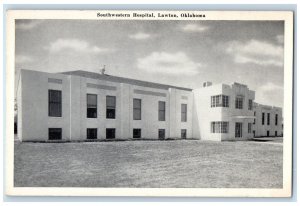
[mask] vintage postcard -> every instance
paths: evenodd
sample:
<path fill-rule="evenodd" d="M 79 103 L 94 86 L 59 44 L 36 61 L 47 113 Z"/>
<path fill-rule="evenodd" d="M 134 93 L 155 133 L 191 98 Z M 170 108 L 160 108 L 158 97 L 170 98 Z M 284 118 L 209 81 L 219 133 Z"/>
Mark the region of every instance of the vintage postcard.
<path fill-rule="evenodd" d="M 293 11 L 130 11 L 102 10 L 96 11 L 12 10 L 7 12 L 6 52 L 7 56 L 6 79 L 7 84 L 6 175 L 6 195 L 63 196 L 192 196 L 215 197 L 290 197 L 292 193 L 292 133 L 293 47 Z"/>

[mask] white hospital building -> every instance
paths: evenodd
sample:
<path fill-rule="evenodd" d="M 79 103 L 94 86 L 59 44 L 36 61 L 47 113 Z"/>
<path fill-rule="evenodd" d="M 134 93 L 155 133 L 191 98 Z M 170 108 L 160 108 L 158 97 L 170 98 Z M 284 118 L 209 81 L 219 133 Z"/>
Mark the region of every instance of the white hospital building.
<path fill-rule="evenodd" d="M 88 72 L 82 70 L 59 73 L 50 73 L 27 70 L 21 70 L 17 80 L 18 138 L 22 141 L 91 141 L 111 139 L 194 139 L 219 141 L 230 140 L 246 140 L 256 136 L 278 136 L 283 134 L 282 121 L 282 109 L 255 103 L 255 92 L 249 89 L 246 85 L 235 83 L 231 85 L 219 84 L 215 85 L 209 82 L 203 83 L 203 87 L 195 89 L 185 88 L 125 78 L 103 74 Z"/>

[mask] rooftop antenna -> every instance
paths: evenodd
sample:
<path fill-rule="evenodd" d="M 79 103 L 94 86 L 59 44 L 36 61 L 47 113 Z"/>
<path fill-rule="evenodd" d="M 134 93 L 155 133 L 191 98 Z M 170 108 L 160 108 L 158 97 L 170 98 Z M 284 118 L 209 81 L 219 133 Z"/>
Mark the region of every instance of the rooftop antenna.
<path fill-rule="evenodd" d="M 107 65 L 103 65 L 103 68 L 101 70 L 101 74 L 104 75 L 105 73 L 105 66 Z"/>

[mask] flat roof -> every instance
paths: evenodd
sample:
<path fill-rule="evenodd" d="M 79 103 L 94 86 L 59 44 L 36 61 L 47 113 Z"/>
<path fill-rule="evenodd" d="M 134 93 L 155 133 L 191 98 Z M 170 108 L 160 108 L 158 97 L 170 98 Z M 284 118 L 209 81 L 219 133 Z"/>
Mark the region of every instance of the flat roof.
<path fill-rule="evenodd" d="M 139 80 L 121 77 L 104 74 L 100 74 L 98 73 L 80 70 L 74 70 L 76 71 L 61 72 L 61 74 L 78 76 L 83 77 L 89 78 L 96 79 L 113 82 L 120 83 L 126 83 L 128 84 L 140 86 L 153 88 L 169 90 L 167 89 L 172 88 L 188 91 L 192 91 L 192 89 L 188 88 L 180 87 L 164 84 L 157 83 Z"/>

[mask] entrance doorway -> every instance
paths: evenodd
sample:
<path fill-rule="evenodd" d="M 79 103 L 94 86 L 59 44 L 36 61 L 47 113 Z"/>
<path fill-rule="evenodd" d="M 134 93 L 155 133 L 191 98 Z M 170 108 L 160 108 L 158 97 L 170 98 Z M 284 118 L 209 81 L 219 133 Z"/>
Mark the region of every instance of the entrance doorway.
<path fill-rule="evenodd" d="M 237 138 L 241 138 L 242 136 L 242 125 L 244 125 L 240 122 L 236 122 L 235 125 L 235 137 Z"/>

